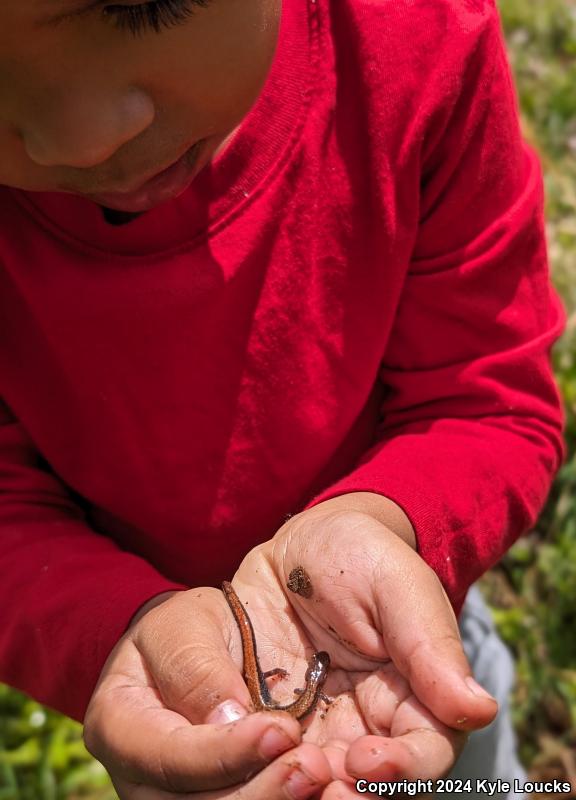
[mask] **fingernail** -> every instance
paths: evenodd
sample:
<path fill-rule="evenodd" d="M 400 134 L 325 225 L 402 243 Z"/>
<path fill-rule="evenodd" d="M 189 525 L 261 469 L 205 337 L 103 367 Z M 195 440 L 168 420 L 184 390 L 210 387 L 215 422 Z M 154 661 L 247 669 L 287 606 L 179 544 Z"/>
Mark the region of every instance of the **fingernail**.
<path fill-rule="evenodd" d="M 261 756 L 266 759 L 272 759 L 291 748 L 295 747 L 297 743 L 282 729 L 276 726 L 271 726 L 263 735 L 260 741 L 259 751 Z"/>
<path fill-rule="evenodd" d="M 294 769 L 287 778 L 285 783 L 287 792 L 293 800 L 304 800 L 309 797 L 318 787 L 318 783 L 299 769 Z"/>
<path fill-rule="evenodd" d="M 234 700 L 226 700 L 215 708 L 212 711 L 208 717 L 207 722 L 210 724 L 226 724 L 237 720 L 246 716 L 248 712 L 240 703 Z"/>
<path fill-rule="evenodd" d="M 487 698 L 493 701 L 493 702 L 497 702 L 493 696 L 488 692 L 479 684 L 475 680 L 472 676 L 468 676 L 464 679 L 470 691 L 476 696 L 482 698 Z"/>

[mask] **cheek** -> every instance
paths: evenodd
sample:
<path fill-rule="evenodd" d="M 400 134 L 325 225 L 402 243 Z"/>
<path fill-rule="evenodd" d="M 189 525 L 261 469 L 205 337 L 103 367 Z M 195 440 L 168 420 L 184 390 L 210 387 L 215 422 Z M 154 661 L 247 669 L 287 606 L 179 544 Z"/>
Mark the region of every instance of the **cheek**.
<path fill-rule="evenodd" d="M 14 129 L 0 122 L 0 184 L 33 191 L 47 189 L 49 185 L 42 177 L 27 156 L 22 140 L 16 133 Z"/>
<path fill-rule="evenodd" d="M 128 44 L 125 40 L 122 76 L 115 70 L 109 73 L 110 85 L 117 83 L 136 85 L 148 93 L 156 108 L 156 117 L 147 134 L 125 150 L 126 164 L 130 165 L 130 157 L 142 154 L 142 147 L 150 147 L 157 153 L 169 153 L 184 142 L 202 138 L 207 138 L 206 159 L 239 124 L 256 100 L 266 80 L 277 44 L 281 0 L 215 0 L 213 4 L 185 24 Z M 55 171 L 32 162 L 17 131 L 0 118 L 0 183 L 31 191 L 55 191 Z M 113 59 L 108 48 L 104 66 L 109 67 Z M 107 69 L 98 69 L 100 80 Z"/>
<path fill-rule="evenodd" d="M 148 79 L 147 84 L 152 95 L 157 95 L 159 107 L 178 109 L 194 127 L 202 130 L 204 135 L 223 132 L 237 125 L 256 100 L 266 80 L 276 50 L 280 15 L 278 0 L 266 3 L 261 0 L 223 0 L 213 6 L 220 11 L 211 18 L 206 17 L 204 25 L 195 27 L 200 15 L 182 30 L 170 32 L 170 46 L 167 37 L 162 45 L 164 52 L 169 51 L 169 57 L 164 62 L 158 57 L 157 64 L 162 63 L 161 71 L 153 80 L 159 84 L 155 87 Z"/>

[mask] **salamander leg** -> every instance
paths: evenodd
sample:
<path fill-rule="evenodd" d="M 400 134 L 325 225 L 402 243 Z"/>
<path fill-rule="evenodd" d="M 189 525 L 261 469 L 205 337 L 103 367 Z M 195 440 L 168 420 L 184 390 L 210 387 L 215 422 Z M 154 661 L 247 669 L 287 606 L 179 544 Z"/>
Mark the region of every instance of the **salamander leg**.
<path fill-rule="evenodd" d="M 263 677 L 266 679 L 271 678 L 269 677 L 280 676 L 282 680 L 290 675 L 285 669 L 281 668 L 275 668 L 263 673 Z"/>

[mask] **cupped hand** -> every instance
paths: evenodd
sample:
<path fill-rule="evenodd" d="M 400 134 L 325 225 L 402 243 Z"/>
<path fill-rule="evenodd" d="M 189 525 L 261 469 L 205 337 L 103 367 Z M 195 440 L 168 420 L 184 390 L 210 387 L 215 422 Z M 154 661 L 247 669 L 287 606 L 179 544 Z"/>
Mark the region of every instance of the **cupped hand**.
<path fill-rule="evenodd" d="M 272 683 L 274 698 L 287 703 L 294 686 L 302 685 L 307 660 L 313 651 L 326 650 L 331 657 L 331 670 L 324 691 L 333 699 L 329 706 L 322 703 L 308 723 L 304 739 L 322 747 L 329 760 L 335 781 L 321 793 L 323 800 L 358 798 L 353 780 L 430 780 L 445 774 L 453 765 L 466 740 L 466 732 L 487 725 L 497 713 L 497 702 L 475 683 L 462 648 L 455 616 L 437 577 L 409 545 L 369 514 L 343 510 L 327 502 L 290 519 L 273 539 L 252 551 L 241 565 L 234 583 L 254 623 L 262 670 L 285 667 L 290 678 Z"/>
<path fill-rule="evenodd" d="M 205 587 L 167 595 L 152 601 L 139 615 L 108 657 L 83 722 L 86 747 L 105 765 L 121 800 L 218 800 L 225 797 L 229 800 L 306 800 L 330 781 L 331 775 L 326 757 L 317 745 L 302 742 L 300 724 L 285 713 L 248 714 L 251 702 L 240 671 L 242 659 L 237 630 L 221 591 Z"/>
<path fill-rule="evenodd" d="M 263 712 L 244 716 L 252 704 L 243 676 L 240 633 L 221 591 L 210 588 L 193 589 L 153 600 L 136 619 L 109 656 L 85 718 L 85 738 L 89 749 L 107 767 L 121 800 L 170 800 L 189 796 L 191 800 L 305 798 L 352 800 L 356 777 L 371 780 L 435 778 L 450 769 L 465 740 L 465 731 L 488 724 L 496 712 L 496 703 L 473 682 L 461 646 L 454 614 L 436 577 L 409 545 L 371 515 L 334 509 L 328 502 L 290 519 L 272 539 L 247 555 L 233 582 L 254 627 L 262 670 L 284 669 L 288 674 L 267 680 L 274 701 L 284 704 L 294 701 L 294 689 L 303 687 L 307 661 L 316 650 L 327 650 L 333 663 L 325 689 L 331 704 L 321 703 L 301 724 L 283 712 Z"/>

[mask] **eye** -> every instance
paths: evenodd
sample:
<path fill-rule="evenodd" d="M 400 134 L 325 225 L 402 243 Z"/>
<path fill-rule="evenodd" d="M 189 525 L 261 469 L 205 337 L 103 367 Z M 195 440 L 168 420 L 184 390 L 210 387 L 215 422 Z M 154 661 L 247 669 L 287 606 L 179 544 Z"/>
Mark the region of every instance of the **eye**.
<path fill-rule="evenodd" d="M 136 36 L 150 29 L 159 34 L 163 29 L 176 26 L 185 22 L 194 12 L 194 7 L 206 7 L 211 0 L 154 0 L 136 5 L 127 5 L 115 4 L 105 6 L 102 12 L 103 17 L 111 17 L 116 28 L 123 30 L 128 30 L 132 35 Z"/>

